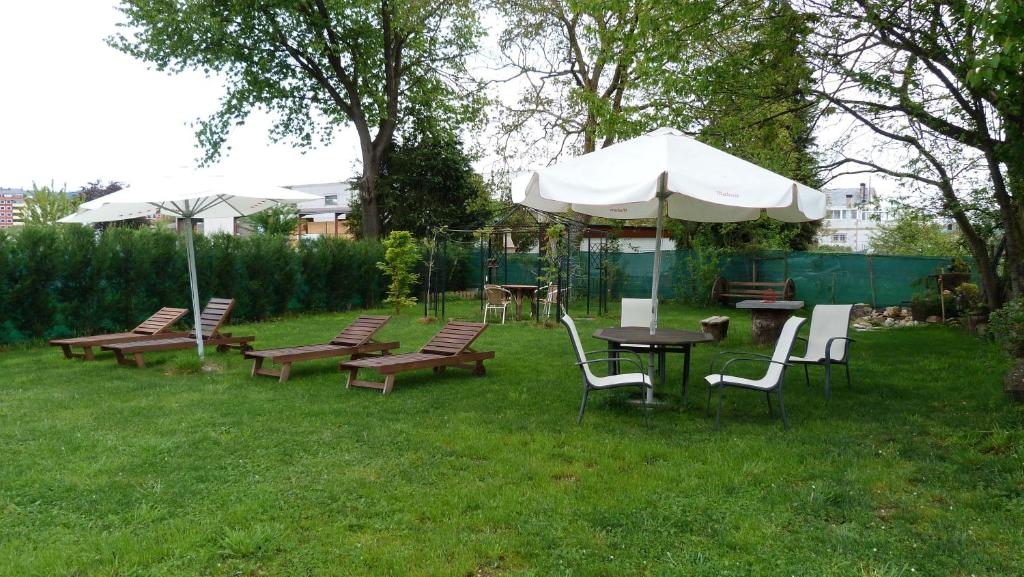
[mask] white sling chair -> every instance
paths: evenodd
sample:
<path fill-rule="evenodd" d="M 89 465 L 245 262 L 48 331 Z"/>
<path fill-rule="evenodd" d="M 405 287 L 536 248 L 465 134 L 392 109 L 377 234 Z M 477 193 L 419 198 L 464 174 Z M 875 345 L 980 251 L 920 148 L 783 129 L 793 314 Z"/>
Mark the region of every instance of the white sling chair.
<path fill-rule="evenodd" d="M 636 359 L 628 358 L 604 358 L 587 360 L 590 354 L 610 352 L 604 349 L 597 351 L 585 352 L 573 319 L 568 314 L 561 316 L 561 321 L 567 328 L 577 360 L 577 365 L 581 368 L 583 380 L 583 395 L 578 418 L 578 423 L 582 422 L 590 391 L 610 389 L 625 387 L 638 387 L 646 399 L 646 388 L 651 386 L 651 381 L 646 373 L 639 355 L 633 353 Z M 612 360 L 636 364 L 640 372 L 601 376 L 595 375 L 591 369 L 590 364 L 601 362 L 607 362 Z M 632 351 L 618 350 L 618 353 Z"/>
<path fill-rule="evenodd" d="M 782 389 L 786 366 L 792 366 L 786 361 L 789 357 L 800 327 L 807 319 L 791 316 L 784 325 L 772 356 L 746 352 L 722 352 L 712 362 L 710 372 L 705 378 L 708 383 L 707 412 L 709 412 L 712 392 L 715 388 L 719 389 L 719 398 L 715 426 L 719 428 L 724 388 L 733 387 L 765 392 L 768 403 L 769 415 L 772 415 L 771 393 L 776 393 L 784 426 L 788 429 L 788 420 L 785 412 Z M 768 363 L 766 374 L 759 379 L 753 379 L 735 376 L 731 376 L 726 373 L 730 366 L 740 362 L 759 362 Z M 714 363 L 725 354 L 734 356 L 726 362 L 719 373 L 714 372 Z"/>
<path fill-rule="evenodd" d="M 803 356 L 790 356 L 789 363 L 804 365 L 807 384 L 810 385 L 808 365 L 823 365 L 825 369 L 825 385 L 824 392 L 826 400 L 830 397 L 831 381 L 831 365 L 840 364 L 845 366 L 848 388 L 852 388 L 849 369 L 849 344 L 854 341 L 847 336 L 852 305 L 845 304 L 841 305 L 816 305 L 812 312 L 808 338 L 796 337 L 807 342 L 806 349 Z"/>

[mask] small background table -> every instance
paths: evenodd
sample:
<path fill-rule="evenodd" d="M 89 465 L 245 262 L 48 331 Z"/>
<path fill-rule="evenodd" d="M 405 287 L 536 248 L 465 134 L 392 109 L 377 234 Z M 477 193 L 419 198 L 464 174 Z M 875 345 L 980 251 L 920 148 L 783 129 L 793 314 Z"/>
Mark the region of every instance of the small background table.
<path fill-rule="evenodd" d="M 795 310 L 801 309 L 804 305 L 804 301 L 785 301 L 765 302 L 761 300 L 744 300 L 736 304 L 737 309 L 751 309 L 753 342 L 758 345 L 773 345 L 777 342 L 785 323 Z"/>
<path fill-rule="evenodd" d="M 650 345 L 651 361 L 656 352 L 658 356 L 660 381 L 663 385 L 666 379 L 665 358 L 666 352 L 677 352 L 684 354 L 684 365 L 682 387 L 683 400 L 687 396 L 690 365 L 690 354 L 692 345 L 700 343 L 713 342 L 713 338 L 709 335 L 700 332 L 678 329 L 663 328 L 659 327 L 654 335 L 650 335 L 650 329 L 646 327 L 611 327 L 597 330 L 592 337 L 609 342 L 609 349 L 618 348 L 628 344 L 643 345 Z M 648 391 L 648 404 L 653 400 L 653 391 Z M 609 353 L 609 358 L 616 358 L 614 353 Z"/>
<path fill-rule="evenodd" d="M 503 284 L 499 286 L 507 290 L 512 293 L 513 299 L 515 306 L 514 319 L 518 321 L 522 319 L 521 311 L 524 298 L 528 295 L 532 295 L 538 288 L 536 285 L 520 284 Z M 532 296 L 529 298 L 532 300 Z"/>

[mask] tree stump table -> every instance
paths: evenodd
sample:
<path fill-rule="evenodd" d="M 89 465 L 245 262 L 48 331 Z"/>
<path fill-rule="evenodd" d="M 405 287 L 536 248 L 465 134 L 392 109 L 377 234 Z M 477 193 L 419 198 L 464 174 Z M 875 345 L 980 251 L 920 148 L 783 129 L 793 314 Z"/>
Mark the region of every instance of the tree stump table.
<path fill-rule="evenodd" d="M 801 309 L 804 305 L 804 301 L 781 301 L 767 302 L 760 300 L 744 300 L 736 304 L 737 309 L 751 309 L 753 342 L 757 345 L 774 345 L 780 336 L 783 326 L 795 310 Z"/>

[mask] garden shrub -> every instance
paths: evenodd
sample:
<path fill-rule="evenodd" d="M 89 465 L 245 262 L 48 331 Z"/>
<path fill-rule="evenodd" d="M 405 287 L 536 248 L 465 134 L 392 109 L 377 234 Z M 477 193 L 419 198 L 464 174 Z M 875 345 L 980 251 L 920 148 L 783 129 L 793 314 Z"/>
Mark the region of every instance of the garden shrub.
<path fill-rule="evenodd" d="M 101 233 L 85 226 L 28 226 L 13 234 L 0 230 L 0 346 L 27 340 L 129 330 L 163 306 L 192 308 L 184 239 L 170 229 L 109 227 Z M 227 235 L 195 236 L 195 243 L 201 305 L 214 296 L 237 299 L 232 318 L 236 321 L 259 320 L 292 312 L 343 310 L 376 304 L 382 291 L 382 277 L 375 264 L 385 256 L 380 243 L 329 238 L 307 241 L 294 248 L 285 237 L 256 234 L 245 238 Z M 183 321 L 192 324 L 191 314 Z"/>
<path fill-rule="evenodd" d="M 1011 356 L 1018 359 L 1024 359 L 1024 297 L 1020 297 L 1006 303 L 1003 307 L 991 313 L 989 328 L 993 336 L 1000 342 Z"/>

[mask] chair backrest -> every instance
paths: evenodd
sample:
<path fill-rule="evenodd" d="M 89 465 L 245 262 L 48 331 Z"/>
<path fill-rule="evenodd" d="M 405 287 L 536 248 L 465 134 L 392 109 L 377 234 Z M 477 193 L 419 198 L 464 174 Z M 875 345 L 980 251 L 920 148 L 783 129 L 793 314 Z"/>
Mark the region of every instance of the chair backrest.
<path fill-rule="evenodd" d="M 508 302 L 509 291 L 497 285 L 484 285 L 484 294 L 487 304 L 501 306 Z"/>
<path fill-rule="evenodd" d="M 143 335 L 152 335 L 164 331 L 176 322 L 189 311 L 183 308 L 176 308 L 164 307 L 132 330 L 132 333 Z"/>
<path fill-rule="evenodd" d="M 621 312 L 620 327 L 649 327 L 653 318 L 652 309 L 652 299 L 647 299 L 623 298 L 621 302 Z"/>
<path fill-rule="evenodd" d="M 561 322 L 565 325 L 568 331 L 573 349 L 578 362 L 582 363 L 587 359 L 575 324 L 572 318 L 567 313 L 561 317 Z M 581 364 L 580 366 L 588 382 L 593 380 L 595 376 L 587 364 Z"/>
<path fill-rule="evenodd" d="M 846 337 L 848 334 L 850 317 L 853 305 L 846 304 L 838 305 L 816 305 L 812 311 L 811 322 L 808 337 L 807 351 L 804 357 L 819 359 L 824 359 L 828 340 L 835 337 Z M 846 342 L 836 341 L 830 351 L 831 360 L 840 362 L 845 360 Z"/>
<path fill-rule="evenodd" d="M 466 350 L 470 345 L 488 326 L 483 323 L 478 323 L 451 321 L 436 335 L 420 349 L 421 353 L 435 354 L 448 356 L 458 354 Z"/>
<path fill-rule="evenodd" d="M 784 325 L 772 356 L 772 360 L 777 362 L 771 363 L 767 373 L 763 380 L 770 382 L 776 382 L 781 379 L 785 367 L 781 363 L 787 362 L 790 356 L 800 328 L 806 319 L 794 316 L 789 318 Z"/>
<path fill-rule="evenodd" d="M 375 316 L 367 315 L 358 317 L 341 332 L 330 341 L 331 344 L 345 346 L 356 346 L 361 345 L 369 341 L 373 336 L 383 325 L 389 321 L 390 316 Z"/>
<path fill-rule="evenodd" d="M 221 326 L 225 323 L 231 312 L 235 303 L 234 299 L 212 298 L 211 299 L 201 313 L 201 318 L 203 334 L 204 339 L 213 337 L 218 334 Z M 195 328 L 191 332 L 191 337 L 195 338 Z"/>

